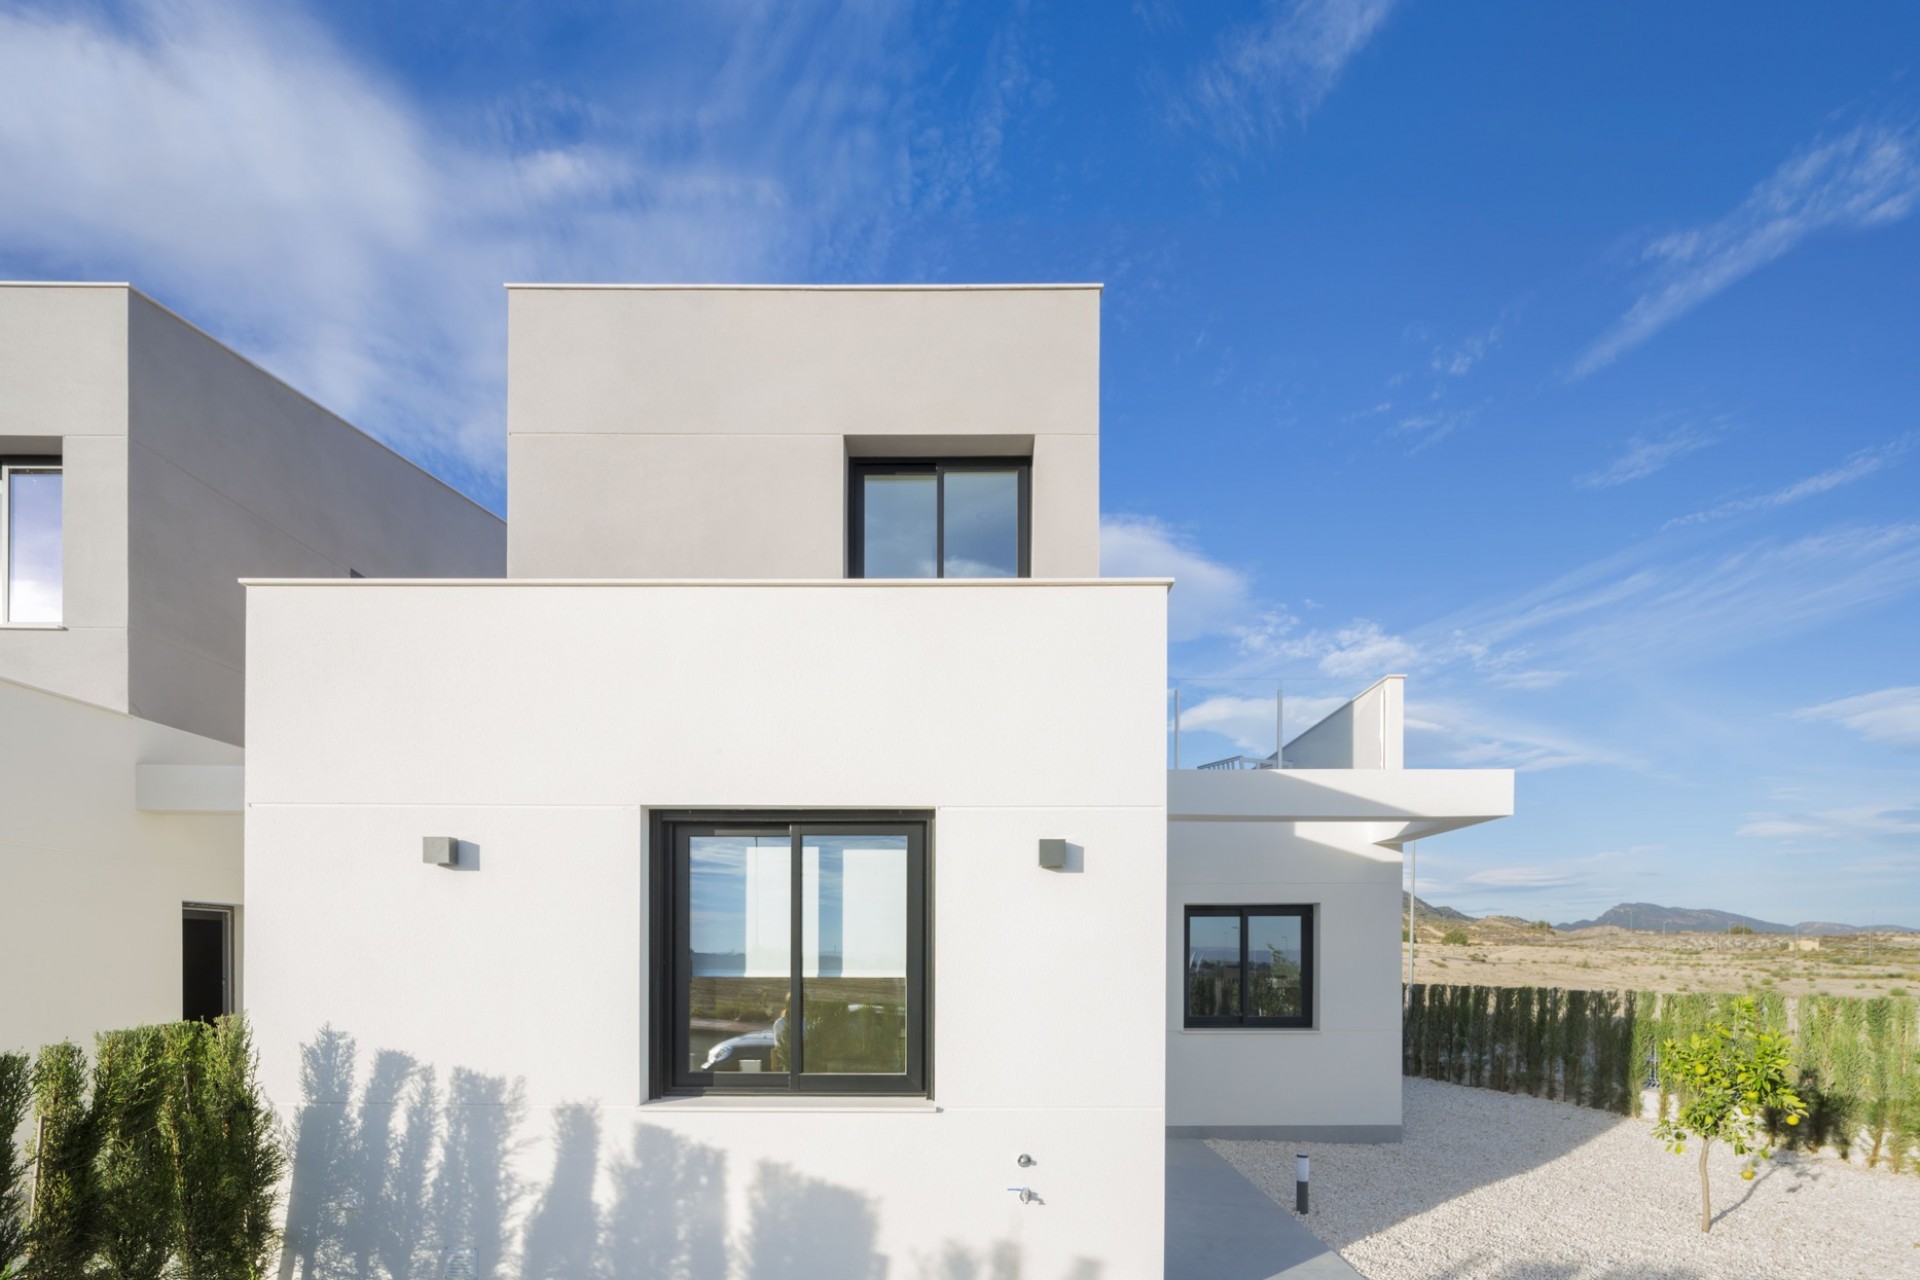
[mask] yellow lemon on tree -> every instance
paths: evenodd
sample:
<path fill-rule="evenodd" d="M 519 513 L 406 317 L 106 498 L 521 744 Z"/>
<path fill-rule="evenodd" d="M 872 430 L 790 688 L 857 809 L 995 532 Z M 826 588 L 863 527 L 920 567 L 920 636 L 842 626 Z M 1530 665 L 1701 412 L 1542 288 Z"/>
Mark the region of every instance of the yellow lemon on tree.
<path fill-rule="evenodd" d="M 1800 1116 L 1796 1115 L 1789 1115 L 1786 1121 L 1789 1126 L 1797 1126 L 1800 1122 Z"/>
<path fill-rule="evenodd" d="M 1751 1181 L 1755 1176 L 1754 1169 L 1748 1168 L 1741 1171 L 1741 1177 L 1745 1180 Z"/>

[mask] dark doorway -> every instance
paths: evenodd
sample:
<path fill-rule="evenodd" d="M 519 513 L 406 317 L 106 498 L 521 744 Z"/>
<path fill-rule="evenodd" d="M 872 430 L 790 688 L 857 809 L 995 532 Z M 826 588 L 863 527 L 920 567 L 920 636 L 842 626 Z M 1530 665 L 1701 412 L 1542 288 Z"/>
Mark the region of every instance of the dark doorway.
<path fill-rule="evenodd" d="M 231 911 L 223 908 L 187 907 L 183 910 L 182 956 L 183 992 L 183 1020 L 208 1021 L 231 1012 Z"/>

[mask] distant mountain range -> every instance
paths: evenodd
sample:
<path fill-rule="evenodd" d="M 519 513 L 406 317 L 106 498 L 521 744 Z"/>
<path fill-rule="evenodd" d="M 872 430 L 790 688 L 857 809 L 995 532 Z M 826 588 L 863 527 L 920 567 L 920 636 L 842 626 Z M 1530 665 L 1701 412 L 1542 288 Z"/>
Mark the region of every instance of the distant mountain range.
<path fill-rule="evenodd" d="M 1602 926 L 1612 926 L 1636 931 L 1703 932 L 1725 932 L 1735 926 L 1742 926 L 1756 933 L 1823 936 L 1851 934 L 1869 930 L 1880 932 L 1916 932 L 1906 927 L 1886 924 L 1859 925 L 1819 921 L 1783 924 L 1718 910 L 1667 907 L 1649 903 L 1624 903 L 1612 907 L 1597 918 L 1556 925 L 1558 930 L 1574 930 Z"/>
<path fill-rule="evenodd" d="M 1449 907 L 1437 906 L 1422 899 L 1415 898 L 1403 891 L 1402 913 L 1405 914 L 1410 899 L 1417 906 L 1418 918 L 1424 920 L 1442 920 L 1462 922 L 1473 922 L 1475 918 Z"/>
<path fill-rule="evenodd" d="M 1606 926 L 1645 932 L 1725 932 L 1733 926 L 1742 926 L 1756 933 L 1819 936 L 1849 935 L 1865 931 L 1893 933 L 1914 933 L 1920 930 L 1898 925 L 1884 924 L 1860 925 L 1821 921 L 1781 924 L 1720 910 L 1667 907 L 1649 903 L 1624 903 L 1612 907 L 1596 918 L 1554 925 L 1555 930 L 1567 931 Z M 1479 919 L 1451 908 L 1417 899 L 1419 919 L 1471 923 Z M 1490 916 L 1483 919 L 1521 923 L 1512 917 Z M 1403 892 L 1403 913 L 1409 896 Z"/>

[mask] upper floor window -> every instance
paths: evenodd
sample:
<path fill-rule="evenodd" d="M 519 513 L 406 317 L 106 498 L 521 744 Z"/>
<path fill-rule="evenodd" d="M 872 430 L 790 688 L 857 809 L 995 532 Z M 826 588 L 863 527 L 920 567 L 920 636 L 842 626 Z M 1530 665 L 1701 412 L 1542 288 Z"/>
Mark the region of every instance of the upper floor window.
<path fill-rule="evenodd" d="M 29 625 L 57 625 L 62 621 L 63 597 L 62 540 L 62 471 L 57 461 L 21 460 L 0 462 L 0 624 Z"/>
<path fill-rule="evenodd" d="M 1030 575 L 1030 462 L 1025 459 L 970 459 L 943 461 L 855 462 L 850 485 L 850 576 L 858 578 L 1022 577 Z"/>

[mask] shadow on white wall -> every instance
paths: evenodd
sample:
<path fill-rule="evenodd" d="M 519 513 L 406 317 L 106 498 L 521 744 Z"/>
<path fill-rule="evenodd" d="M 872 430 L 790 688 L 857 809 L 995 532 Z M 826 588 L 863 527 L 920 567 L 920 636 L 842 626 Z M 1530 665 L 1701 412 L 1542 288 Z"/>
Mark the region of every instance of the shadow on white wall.
<path fill-rule="evenodd" d="M 602 1171 L 602 1122 L 594 1104 L 561 1105 L 553 1113 L 553 1167 L 543 1186 L 514 1173 L 528 1113 L 521 1082 L 455 1067 L 443 1091 L 433 1069 L 401 1051 L 379 1050 L 360 1084 L 355 1039 L 328 1026 L 302 1049 L 301 1102 L 293 1122 L 293 1155 L 280 1280 L 604 1280 L 884 1280 L 891 1269 L 876 1247 L 879 1222 L 869 1197 L 774 1162 L 759 1162 L 750 1188 L 747 1229 L 735 1237 L 727 1224 L 725 1152 L 642 1122 Z M 914 1274 L 921 1280 L 1024 1280 L 1018 1243 L 999 1240 L 977 1250 L 951 1240 L 933 1244 Z M 1082 1258 L 1062 1280 L 1101 1280 L 1102 1264 Z"/>

